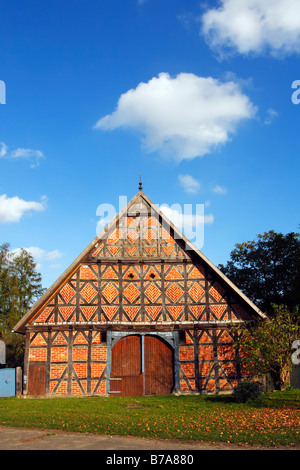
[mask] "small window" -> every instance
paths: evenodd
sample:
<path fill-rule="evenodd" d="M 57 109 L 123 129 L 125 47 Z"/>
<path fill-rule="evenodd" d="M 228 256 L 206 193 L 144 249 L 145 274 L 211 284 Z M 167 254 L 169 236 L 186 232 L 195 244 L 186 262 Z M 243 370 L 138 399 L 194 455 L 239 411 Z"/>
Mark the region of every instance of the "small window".
<path fill-rule="evenodd" d="M 156 276 L 154 273 L 151 273 L 150 276 L 153 280 Z"/>
<path fill-rule="evenodd" d="M 101 343 L 106 343 L 107 341 L 107 333 L 108 332 L 104 331 L 102 332 L 101 333 Z"/>
<path fill-rule="evenodd" d="M 128 276 L 128 278 L 133 279 L 134 277 L 134 276 L 131 272 Z"/>

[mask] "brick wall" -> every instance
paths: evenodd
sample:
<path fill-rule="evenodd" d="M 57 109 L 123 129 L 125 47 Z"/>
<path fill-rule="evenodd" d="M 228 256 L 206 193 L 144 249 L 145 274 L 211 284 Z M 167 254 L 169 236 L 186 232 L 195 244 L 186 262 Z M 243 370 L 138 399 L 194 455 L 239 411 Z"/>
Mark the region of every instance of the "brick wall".
<path fill-rule="evenodd" d="M 46 393 L 52 395 L 66 395 L 70 394 L 91 395 L 102 395 L 106 393 L 106 381 L 107 347 L 106 343 L 101 342 L 101 332 L 87 330 L 78 332 L 72 331 L 32 333 L 30 337 L 31 341 L 31 346 L 29 350 L 29 363 L 44 363 L 49 371 L 49 381 L 46 387 Z M 187 392 L 199 391 L 204 392 L 211 392 L 231 390 L 237 383 L 237 361 L 233 344 L 233 338 L 228 329 L 189 330 L 184 333 L 179 344 L 180 379 L 180 387 L 182 391 Z M 47 340 L 51 341 L 51 347 L 47 348 Z"/>
<path fill-rule="evenodd" d="M 101 333 L 89 330 L 81 332 L 72 331 L 31 333 L 30 337 L 29 360 L 29 364 L 40 363 L 44 363 L 49 373 L 49 379 L 46 385 L 46 394 L 55 395 L 89 395 L 93 394 L 98 395 L 102 395 L 106 393 L 106 373 L 107 348 L 106 343 L 101 343 Z M 47 341 L 51 341 L 51 347 L 47 347 Z"/>
<path fill-rule="evenodd" d="M 238 370 L 238 361 L 235 350 L 233 346 L 233 338 L 228 329 L 209 329 L 211 330 L 185 331 L 185 340 L 180 342 L 179 349 L 180 371 L 180 385 L 182 391 L 194 391 L 209 392 L 230 391 L 237 384 Z"/>

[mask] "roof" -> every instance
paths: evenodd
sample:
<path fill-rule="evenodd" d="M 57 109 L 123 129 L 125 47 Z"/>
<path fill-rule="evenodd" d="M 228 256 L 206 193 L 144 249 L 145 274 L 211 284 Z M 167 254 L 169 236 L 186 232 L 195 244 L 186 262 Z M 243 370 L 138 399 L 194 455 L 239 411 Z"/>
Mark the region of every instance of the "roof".
<path fill-rule="evenodd" d="M 185 244 L 186 249 L 190 250 L 196 254 L 204 264 L 210 268 L 227 286 L 231 288 L 234 293 L 252 310 L 261 318 L 267 318 L 267 316 L 226 276 L 191 242 L 187 238 L 149 198 L 141 189 L 139 191 L 105 228 L 93 240 L 51 286 L 22 318 L 14 327 L 13 331 L 24 334 L 26 325 L 31 319 L 55 293 L 59 288 L 73 273 L 84 259 L 95 246 L 97 243 L 106 238 L 112 227 L 115 227 L 121 217 L 128 213 L 142 209 L 141 203 L 145 203 L 151 209 L 151 213 L 157 215 L 164 224 L 172 229 L 178 240 L 182 240 Z"/>

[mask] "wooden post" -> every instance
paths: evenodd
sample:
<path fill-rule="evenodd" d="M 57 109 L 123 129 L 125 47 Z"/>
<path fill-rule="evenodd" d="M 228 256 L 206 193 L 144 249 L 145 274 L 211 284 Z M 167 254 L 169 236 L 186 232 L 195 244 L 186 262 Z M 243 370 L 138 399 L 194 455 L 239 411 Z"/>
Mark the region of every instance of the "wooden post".
<path fill-rule="evenodd" d="M 5 365 L 6 363 L 6 346 L 4 342 L 5 341 L 0 341 L 0 365 Z"/>
<path fill-rule="evenodd" d="M 16 396 L 19 397 L 22 395 L 22 368 L 20 367 L 16 367 Z"/>
<path fill-rule="evenodd" d="M 30 333 L 27 329 L 26 333 L 25 342 L 24 365 L 24 369 L 23 382 L 23 394 L 26 395 L 27 395 L 28 389 L 28 383 L 29 363 L 29 358 L 30 338 Z"/>

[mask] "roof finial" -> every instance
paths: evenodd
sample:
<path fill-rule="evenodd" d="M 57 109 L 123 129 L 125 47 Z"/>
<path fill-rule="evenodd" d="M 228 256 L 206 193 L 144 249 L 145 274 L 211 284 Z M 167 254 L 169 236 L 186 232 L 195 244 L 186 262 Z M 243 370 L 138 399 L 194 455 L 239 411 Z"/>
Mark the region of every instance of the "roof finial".
<path fill-rule="evenodd" d="M 141 177 L 141 174 L 138 176 L 140 176 L 139 187 L 140 192 L 143 188 L 142 185 Z"/>

